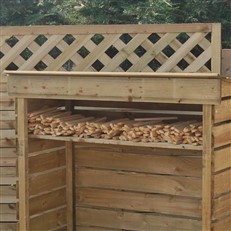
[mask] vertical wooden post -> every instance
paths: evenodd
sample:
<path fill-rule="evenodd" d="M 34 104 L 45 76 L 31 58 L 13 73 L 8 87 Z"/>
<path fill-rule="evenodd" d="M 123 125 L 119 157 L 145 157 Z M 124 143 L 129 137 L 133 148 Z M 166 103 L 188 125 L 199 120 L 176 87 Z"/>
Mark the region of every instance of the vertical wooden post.
<path fill-rule="evenodd" d="M 28 181 L 28 142 L 27 121 L 27 101 L 26 99 L 18 98 L 17 101 L 17 124 L 18 146 L 18 167 L 19 189 L 19 230 L 28 231 L 29 231 L 29 202 Z"/>
<path fill-rule="evenodd" d="M 212 24 L 212 36 L 211 40 L 212 44 L 211 50 L 212 48 L 212 55 L 211 72 L 212 72 L 220 74 L 221 70 L 221 24 L 219 23 L 216 23 Z"/>
<path fill-rule="evenodd" d="M 202 230 L 205 231 L 209 231 L 211 230 L 212 208 L 212 158 L 213 150 L 212 146 L 213 142 L 212 133 L 212 128 L 213 124 L 212 113 L 213 106 L 211 105 L 203 105 L 203 154 L 202 159 L 203 163 L 202 176 Z"/>
<path fill-rule="evenodd" d="M 73 146 L 73 142 L 69 141 L 67 141 L 66 144 L 66 194 L 67 212 L 67 230 L 70 231 L 74 231 L 75 229 L 75 221 L 74 223 L 75 215 L 75 211 L 74 206 L 75 208 L 74 197 L 74 163 Z"/>

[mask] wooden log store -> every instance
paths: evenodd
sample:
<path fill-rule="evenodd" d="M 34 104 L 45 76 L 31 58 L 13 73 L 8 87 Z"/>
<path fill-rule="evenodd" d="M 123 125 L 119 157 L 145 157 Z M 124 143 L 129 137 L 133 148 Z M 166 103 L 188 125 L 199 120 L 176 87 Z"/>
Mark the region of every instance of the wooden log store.
<path fill-rule="evenodd" d="M 82 49 L 87 54 L 75 56 L 76 68 L 74 72 L 34 71 L 6 71 L 9 95 L 16 98 L 19 185 L 18 189 L 19 201 L 19 230 L 27 231 L 40 230 L 117 231 L 127 230 L 140 231 L 148 230 L 181 231 L 229 231 L 231 223 L 231 117 L 230 109 L 231 101 L 231 83 L 230 79 L 220 75 L 220 24 L 201 24 L 191 25 L 187 24 L 171 26 L 151 25 L 104 28 L 112 32 L 98 30 L 96 43 L 89 40 Z M 85 27 L 85 33 L 88 34 L 89 28 Z M 121 41 L 121 32 L 124 37 Z"/>

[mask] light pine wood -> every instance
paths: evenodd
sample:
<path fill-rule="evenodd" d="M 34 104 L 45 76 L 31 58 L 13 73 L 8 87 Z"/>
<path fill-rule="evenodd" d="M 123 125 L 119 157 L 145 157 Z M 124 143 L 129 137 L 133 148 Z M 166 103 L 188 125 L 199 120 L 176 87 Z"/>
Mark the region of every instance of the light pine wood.
<path fill-rule="evenodd" d="M 138 192 L 154 193 L 163 194 L 176 195 L 201 198 L 201 180 L 193 178 L 185 177 L 161 176 L 141 173 L 129 172 L 111 171 L 107 170 L 85 169 L 77 169 L 75 177 L 77 187 L 101 188 L 123 190 Z"/>
<path fill-rule="evenodd" d="M 61 206 L 65 206 L 66 202 L 66 196 L 65 187 L 63 187 L 63 188 L 39 195 L 35 197 L 30 198 L 29 203 L 30 201 L 30 216 L 34 216 L 35 215 L 40 214 L 49 210 L 51 210 Z"/>
<path fill-rule="evenodd" d="M 128 146 L 126 154 L 121 151 L 115 151 L 104 149 L 100 149 L 96 146 L 90 147 L 86 145 L 81 148 L 78 144 L 75 150 L 75 162 L 77 168 L 84 167 L 94 168 L 99 169 L 110 169 L 120 171 L 124 171 L 159 174 L 180 175 L 187 176 L 202 177 L 202 164 L 201 157 L 196 158 L 193 152 L 182 151 L 182 156 L 169 156 L 169 149 L 165 153 L 161 152 L 161 149 L 157 149 L 156 151 L 149 150 L 146 148 L 138 150 L 136 149 L 137 153 L 129 151 L 129 147 Z M 187 155 L 192 155 L 191 157 L 187 157 Z M 174 153 L 171 149 L 170 153 Z M 178 150 L 175 152 L 179 152 Z"/>
<path fill-rule="evenodd" d="M 75 229 L 75 212 L 74 205 L 75 207 L 74 198 L 74 187 L 75 182 L 74 169 L 74 160 L 73 147 L 73 143 L 71 142 L 66 142 L 66 203 L 67 211 L 66 209 L 67 229 L 69 231 L 74 231 Z"/>
<path fill-rule="evenodd" d="M 193 231 L 201 229 L 201 221 L 176 217 L 166 216 L 162 216 L 152 213 L 134 213 L 136 212 L 110 210 L 91 208 L 85 208 L 77 207 L 77 222 L 78 226 L 98 226 L 100 230 L 104 230 L 103 227 L 110 229 L 137 230 L 143 231 L 150 230 L 159 230 L 163 231 L 174 230 L 178 230 L 180 226 L 181 231 Z M 90 227 L 85 229 L 90 231 Z"/>
<path fill-rule="evenodd" d="M 229 49 L 222 49 L 222 59 L 221 63 L 222 67 L 221 71 L 222 75 L 227 76 L 231 76 L 231 61 L 230 63 L 231 55 L 231 50 Z"/>
<path fill-rule="evenodd" d="M 230 144 L 231 142 L 231 123 L 229 122 L 218 125 L 213 128 L 214 142 L 214 147 L 218 147 Z"/>
<path fill-rule="evenodd" d="M 215 106 L 214 122 L 216 123 L 223 122 L 231 120 L 231 99 L 224 99 L 226 100 L 222 100 L 220 104 Z"/>
<path fill-rule="evenodd" d="M 202 172 L 202 222 L 202 230 L 211 230 L 211 226 L 212 206 L 212 189 L 213 185 L 212 184 L 212 158 L 213 154 L 212 145 L 213 141 L 212 138 L 212 128 L 213 124 L 212 115 L 213 106 L 209 105 L 203 105 L 203 141 L 204 139 L 203 146 L 202 161 L 203 165 Z"/>
<path fill-rule="evenodd" d="M 171 214 L 193 218 L 197 218 L 201 217 L 201 200 L 197 198 L 181 197 L 169 195 L 140 193 L 112 190 L 99 189 L 85 188 L 77 188 L 76 203 L 79 207 L 86 206 L 95 207 L 120 209 L 136 211 L 145 212 L 150 212 L 166 214 Z"/>
<path fill-rule="evenodd" d="M 231 146 L 227 146 L 229 147 L 225 147 L 221 149 L 214 151 L 214 172 L 217 172 L 231 167 Z"/>
<path fill-rule="evenodd" d="M 230 229 L 231 220 L 231 216 L 227 216 L 229 217 L 226 217 L 222 219 L 215 222 L 214 222 L 213 226 L 213 230 L 216 231 L 222 231 L 220 230 L 225 231 L 229 231 Z"/>
<path fill-rule="evenodd" d="M 212 26 L 211 41 L 212 57 L 213 57 L 211 61 L 211 72 L 219 73 L 220 75 L 221 71 L 221 24 L 217 23 L 214 23 Z"/>
<path fill-rule="evenodd" d="M 231 203 L 231 191 L 230 193 L 220 196 L 214 200 L 214 206 L 213 219 L 216 220 L 217 220 L 223 217 L 223 216 L 230 215 Z"/>
<path fill-rule="evenodd" d="M 30 187 L 29 192 L 30 196 L 37 195 L 37 194 L 52 190 L 57 189 L 64 186 L 66 183 L 65 172 L 66 172 L 64 167 L 59 167 L 61 168 L 56 168 L 46 172 L 42 172 L 42 174 L 35 174 L 29 175 L 29 183 Z"/>
<path fill-rule="evenodd" d="M 39 79 L 31 73 L 24 73 L 25 75 L 21 75 L 13 72 L 9 77 L 9 94 L 16 96 L 30 97 L 37 98 L 55 98 L 83 100 L 96 100 L 117 101 L 140 102 L 150 102 L 175 103 L 210 104 L 208 103 L 218 104 L 220 99 L 220 88 L 219 86 L 220 80 L 212 78 L 211 79 L 197 78 L 161 78 L 161 76 L 154 78 L 147 78 L 140 76 L 140 78 L 123 77 L 115 76 L 114 78 L 97 76 L 89 78 L 85 77 L 70 76 L 62 75 L 51 76 L 47 73 L 41 73 Z M 120 90 L 112 91 L 110 90 L 112 85 Z M 57 84 L 53 84 L 54 80 Z"/>
<path fill-rule="evenodd" d="M 231 169 L 229 169 L 214 176 L 214 196 L 216 197 L 221 195 L 222 194 L 226 193 L 231 192 L 231 183 L 230 185 L 231 177 Z"/>
<path fill-rule="evenodd" d="M 19 179 L 19 199 L 21 203 L 19 205 L 19 230 L 30 230 L 29 225 L 29 195 L 28 174 L 28 144 L 27 123 L 27 101 L 28 100 L 19 98 L 18 100 L 17 98 L 17 115 L 18 121 L 20 121 L 17 126 L 18 136 L 18 165 L 19 171 L 18 175 Z"/>

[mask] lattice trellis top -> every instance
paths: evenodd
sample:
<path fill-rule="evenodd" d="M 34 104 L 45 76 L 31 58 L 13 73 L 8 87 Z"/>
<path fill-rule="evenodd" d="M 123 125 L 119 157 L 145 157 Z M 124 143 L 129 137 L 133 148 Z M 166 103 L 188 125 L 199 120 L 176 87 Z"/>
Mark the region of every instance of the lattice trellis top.
<path fill-rule="evenodd" d="M 125 25 L 91 26 L 72 26 L 14 27 L 0 28 L 1 32 L 0 53 L 1 72 L 5 69 L 10 70 L 38 70 L 55 71 L 59 70 L 76 71 L 135 72 L 219 72 L 220 24 L 179 24 L 171 25 Z"/>

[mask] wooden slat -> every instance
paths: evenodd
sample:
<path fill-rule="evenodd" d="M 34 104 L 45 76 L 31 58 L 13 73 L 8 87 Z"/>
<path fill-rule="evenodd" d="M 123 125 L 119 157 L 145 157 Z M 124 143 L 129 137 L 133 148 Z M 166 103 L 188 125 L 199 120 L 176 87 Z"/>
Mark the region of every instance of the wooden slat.
<path fill-rule="evenodd" d="M 91 227 L 93 226 L 89 227 L 78 226 L 75 228 L 79 231 L 123 231 L 120 229 L 112 229 L 108 228 L 96 227 Z"/>
<path fill-rule="evenodd" d="M 95 147 L 91 147 L 87 149 L 82 148 L 77 148 L 75 158 L 77 167 L 87 167 L 103 169 L 121 170 L 141 172 L 161 174 L 165 174 L 186 176 L 190 176 L 201 177 L 202 163 L 201 158 L 190 157 L 172 156 L 164 156 L 164 153 L 159 150 L 153 153 L 151 150 L 147 150 L 141 149 L 139 153 L 126 153 L 107 150 L 97 150 L 97 146 Z M 171 150 L 169 153 L 173 154 Z"/>
<path fill-rule="evenodd" d="M 49 210 L 54 209 L 61 206 L 64 206 L 66 203 L 65 188 L 62 188 L 60 189 L 46 193 L 45 194 L 34 197 L 29 199 L 30 206 L 29 210 L 30 216 L 32 216 L 38 214 L 43 213 Z"/>
<path fill-rule="evenodd" d="M 231 122 L 227 123 L 225 123 L 221 125 L 217 126 L 213 128 L 214 142 L 214 146 L 215 148 L 218 147 L 225 145 L 227 145 L 231 143 Z"/>
<path fill-rule="evenodd" d="M 225 231 L 230 231 L 231 217 L 231 216 L 229 216 L 223 219 L 219 220 L 213 224 L 213 231 L 222 231 L 220 230 Z"/>
<path fill-rule="evenodd" d="M 214 204 L 213 217 L 214 220 L 217 220 L 224 216 L 229 215 L 231 216 L 231 193 L 229 193 L 222 196 L 221 196 L 214 200 Z"/>
<path fill-rule="evenodd" d="M 17 223 L 16 222 L 14 223 L 5 222 L 3 223 L 0 222 L 0 230 L 3 231 L 16 231 L 17 229 Z"/>
<path fill-rule="evenodd" d="M 74 147 L 72 142 L 66 142 L 66 186 L 66 192 L 65 190 L 66 196 L 66 208 L 67 230 L 69 231 L 73 231 L 75 226 L 74 221 L 75 214 L 74 191 L 75 186 L 74 167 Z"/>
<path fill-rule="evenodd" d="M 14 186 L 0 186 L 0 203 L 16 203 L 17 199 L 16 198 L 16 187 Z"/>
<path fill-rule="evenodd" d="M 66 215 L 66 209 L 64 208 L 60 208 L 48 212 L 46 213 L 42 213 L 41 215 L 30 218 L 30 229 L 27 230 L 31 230 L 36 231 L 49 230 L 56 229 L 60 227 L 61 225 L 61 227 L 66 224 L 66 218 L 65 213 Z"/>
<path fill-rule="evenodd" d="M 17 156 L 16 152 L 16 148 L 1 148 L 0 157 L 1 158 L 3 158 L 8 157 L 6 158 L 11 157 L 12 157 L 16 158 Z"/>
<path fill-rule="evenodd" d="M 145 31 L 148 33 L 153 33 L 154 30 L 156 33 L 167 32 L 165 31 L 172 32 L 195 32 L 202 31 L 207 32 L 211 31 L 212 23 L 197 23 L 193 24 L 189 23 L 187 24 L 165 24 L 164 26 L 160 24 L 152 24 L 154 25 L 149 24 L 145 25 L 146 24 L 140 25 L 135 24 L 123 25 L 124 26 L 118 25 L 88 25 L 90 26 L 82 25 L 74 26 L 70 25 L 64 26 L 33 26 L 29 27 L 23 26 L 18 27 L 16 26 L 0 27 L 3 36 L 15 34 L 17 35 L 32 34 L 38 35 L 42 34 L 46 35 L 53 34 L 75 34 L 78 30 L 78 34 L 101 33 L 106 33 L 104 34 L 113 33 L 141 33 Z"/>
<path fill-rule="evenodd" d="M 47 154 L 45 149 L 44 152 L 45 153 L 32 156 L 29 157 L 29 174 L 37 173 L 49 170 L 54 168 L 61 167 L 65 165 L 65 151 L 64 149 L 60 149 L 62 150 L 58 150 L 49 152 L 47 152 Z"/>
<path fill-rule="evenodd" d="M 108 210 L 102 209 L 89 208 L 85 208 L 77 207 L 77 212 L 76 221 L 79 226 L 96 226 L 101 227 L 107 228 L 127 230 L 147 231 L 148 230 L 159 230 L 164 231 L 175 230 L 190 231 L 201 230 L 201 221 L 195 220 L 188 218 L 184 218 L 165 216 L 156 214 L 148 213 L 137 213 L 125 211 Z"/>
<path fill-rule="evenodd" d="M 16 141 L 15 130 L 4 130 L 4 132 L 2 132 L 0 139 L 0 148 L 8 148 L 15 147 L 16 145 Z"/>
<path fill-rule="evenodd" d="M 163 64 L 157 71 L 160 72 L 169 72 L 182 58 L 183 57 L 196 45 L 204 38 L 205 34 L 200 32 L 193 34 L 173 55 L 168 59 L 168 61 Z"/>
<path fill-rule="evenodd" d="M 1 110 L 12 110 L 16 109 L 14 107 L 14 100 L 11 96 L 10 98 L 6 92 L 0 92 L 0 106 Z"/>
<path fill-rule="evenodd" d="M 65 168 L 61 167 L 61 168 L 54 170 L 50 172 L 44 172 L 43 174 L 37 175 L 36 174 L 29 176 L 29 186 L 30 184 L 29 192 L 30 196 L 35 195 L 59 188 L 64 186 L 66 182 L 65 177 Z"/>
<path fill-rule="evenodd" d="M 231 169 L 230 169 L 226 171 L 218 174 L 214 176 L 214 196 L 216 197 L 224 193 L 226 193 L 231 192 Z"/>
<path fill-rule="evenodd" d="M 29 152 L 32 156 L 32 154 L 37 152 L 42 153 L 47 153 L 51 152 L 54 148 L 57 148 L 64 147 L 64 142 L 60 141 L 47 140 L 35 139 L 29 139 Z"/>
<path fill-rule="evenodd" d="M 212 158 L 213 154 L 212 145 L 213 141 L 212 134 L 213 121 L 212 117 L 213 107 L 210 105 L 203 105 L 203 145 L 202 162 L 203 166 L 202 171 L 202 230 L 211 230 L 211 226 L 212 206 L 212 186 L 213 188 L 212 181 Z"/>
<path fill-rule="evenodd" d="M 229 81 L 227 80 L 223 80 L 221 83 L 221 96 L 224 97 L 230 97 L 231 95 L 231 82 L 229 79 Z"/>
<path fill-rule="evenodd" d="M 1 177 L 16 177 L 16 169 L 15 165 L 14 167 L 10 166 L 12 167 L 0 167 Z M 0 183 L 1 185 L 1 181 Z"/>
<path fill-rule="evenodd" d="M 198 199 L 192 198 L 162 195 L 154 194 L 138 193 L 117 191 L 112 190 L 92 189 L 77 188 L 77 194 L 76 199 L 77 205 L 82 206 L 94 206 L 108 208 L 123 209 L 135 211 L 153 212 L 176 215 L 180 215 L 197 218 L 201 217 L 201 201 Z"/>
<path fill-rule="evenodd" d="M 221 71 L 221 24 L 219 23 L 214 23 L 212 26 L 211 41 L 212 53 L 212 57 L 213 57 L 211 61 L 211 72 L 219 73 L 220 75 Z"/>
<path fill-rule="evenodd" d="M 225 99 L 227 100 L 223 100 L 222 99 L 221 104 L 215 106 L 214 122 L 217 123 L 226 121 L 231 120 L 231 99 Z"/>
<path fill-rule="evenodd" d="M 217 172 L 231 167 L 231 146 L 229 146 L 224 148 L 223 148 L 219 150 L 216 150 L 214 153 L 214 171 Z"/>
<path fill-rule="evenodd" d="M 132 191 L 139 192 L 164 194 L 185 196 L 201 198 L 201 180 L 193 178 L 185 177 L 175 177 L 167 175 L 160 176 L 160 175 L 141 174 L 141 173 L 118 171 L 101 170 L 87 169 L 77 169 L 75 178 L 77 187 L 83 187 L 98 188 L 111 189 Z"/>
<path fill-rule="evenodd" d="M 0 92 L 7 92 L 7 83 L 5 82 L 0 82 Z M 1 76 L 0 79 L 2 78 Z"/>
<path fill-rule="evenodd" d="M 27 77 L 18 75 L 17 78 L 14 78 L 15 74 L 9 75 L 9 93 L 15 95 L 35 97 L 44 97 L 68 99 L 95 100 L 113 101 L 156 102 L 206 104 L 215 104 L 219 102 L 220 96 L 219 79 L 191 79 L 168 78 L 170 79 L 160 78 L 142 78 L 120 77 L 109 78 L 107 77 L 91 77 L 90 79 L 85 77 L 64 76 L 53 76 L 51 79 L 49 75 L 43 75 L 42 72 L 40 77 L 29 75 Z M 116 86 L 116 90 L 112 92 L 111 90 L 111 86 Z M 54 85 L 54 81 L 57 83 Z"/>
<path fill-rule="evenodd" d="M 0 204 L 0 219 L 2 223 L 2 221 L 7 222 L 13 222 L 17 221 L 16 216 L 16 204 Z"/>
<path fill-rule="evenodd" d="M 18 210 L 19 218 L 19 230 L 29 230 L 29 203 L 28 205 L 29 198 L 28 187 L 29 189 L 28 180 L 28 142 L 27 121 L 27 100 L 19 98 L 18 100 L 17 98 L 17 118 L 20 123 L 17 123 L 18 139 L 18 167 L 19 187 L 18 191 L 19 201 L 20 201 Z"/>

